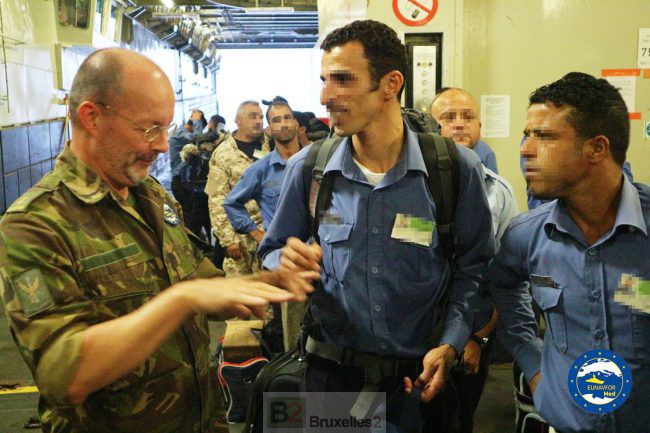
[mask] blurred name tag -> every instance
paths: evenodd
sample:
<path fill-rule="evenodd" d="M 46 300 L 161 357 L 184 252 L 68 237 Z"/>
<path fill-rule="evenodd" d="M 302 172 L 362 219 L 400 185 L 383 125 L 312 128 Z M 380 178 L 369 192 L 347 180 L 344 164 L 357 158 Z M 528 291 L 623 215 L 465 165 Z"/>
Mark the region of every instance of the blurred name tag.
<path fill-rule="evenodd" d="M 391 237 L 398 240 L 415 244 L 427 247 L 431 246 L 433 231 L 435 228 L 435 221 L 429 221 L 422 218 L 416 217 L 406 214 L 397 213 L 394 225 L 391 235 Z"/>

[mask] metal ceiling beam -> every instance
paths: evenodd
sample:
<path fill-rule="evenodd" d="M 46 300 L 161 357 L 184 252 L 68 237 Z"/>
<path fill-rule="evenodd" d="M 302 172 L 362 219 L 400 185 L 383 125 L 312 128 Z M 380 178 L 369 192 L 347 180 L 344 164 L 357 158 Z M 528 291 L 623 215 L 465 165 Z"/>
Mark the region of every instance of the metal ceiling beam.
<path fill-rule="evenodd" d="M 245 8 L 268 7 L 290 7 L 297 11 L 317 11 L 317 5 L 316 0 L 221 0 L 217 1 L 213 0 L 174 0 L 175 5 L 180 6 L 186 5 L 189 6 L 202 6 L 206 7 L 222 5 L 226 7 Z M 136 5 L 149 6 L 161 6 L 160 0 L 128 0 Z"/>

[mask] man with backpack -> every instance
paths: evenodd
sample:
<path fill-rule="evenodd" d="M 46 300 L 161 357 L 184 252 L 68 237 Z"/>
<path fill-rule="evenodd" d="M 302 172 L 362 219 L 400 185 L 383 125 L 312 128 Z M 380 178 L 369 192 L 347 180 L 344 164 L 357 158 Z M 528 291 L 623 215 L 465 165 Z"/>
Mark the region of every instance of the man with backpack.
<path fill-rule="evenodd" d="M 275 218 L 258 250 L 268 268 L 321 270 L 322 286 L 311 298 L 310 312 L 315 326 L 305 346 L 310 358 L 303 382 L 305 391 L 355 392 L 364 391 L 386 391 L 388 431 L 421 431 L 420 401 L 429 402 L 444 389 L 448 373 L 468 339 L 473 325 L 477 290 L 494 249 L 490 213 L 483 188 L 483 174 L 478 157 L 470 150 L 452 145 L 454 154 L 439 155 L 438 166 L 457 171 L 456 185 L 450 185 L 449 176 L 435 173 L 429 157 L 422 157 L 427 134 L 418 135 L 404 126 L 400 111 L 400 100 L 407 68 L 406 50 L 394 31 L 378 21 L 356 21 L 329 34 L 323 42 L 321 103 L 327 107 L 335 134 L 343 139 L 324 156 L 319 152 L 315 167 L 323 165 L 322 180 L 303 171 L 311 152 L 306 147 L 288 162 Z M 454 432 L 452 399 L 435 399 L 433 410 L 427 410 L 424 431 Z M 443 200 L 457 190 L 456 211 L 450 224 L 440 224 L 442 211 L 432 199 L 429 178 L 444 177 Z M 350 413 L 364 419 L 373 403 L 361 393 Z M 438 337 L 434 337 L 435 323 L 444 323 Z M 320 181 L 317 195 L 308 185 Z M 324 198 L 320 192 L 326 184 L 330 193 Z M 450 238 L 452 254 L 448 254 Z M 311 236 L 317 241 L 307 243 Z"/>

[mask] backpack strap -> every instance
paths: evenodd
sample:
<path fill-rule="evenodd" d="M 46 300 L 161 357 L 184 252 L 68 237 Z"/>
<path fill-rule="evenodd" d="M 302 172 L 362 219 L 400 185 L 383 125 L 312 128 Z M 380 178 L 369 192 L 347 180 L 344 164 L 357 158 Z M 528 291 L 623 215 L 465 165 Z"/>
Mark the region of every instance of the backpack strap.
<path fill-rule="evenodd" d="M 455 216 L 455 210 L 459 193 L 459 153 L 454 142 L 437 134 L 425 133 L 418 133 L 418 140 L 428 174 L 427 185 L 436 206 L 437 218 L 437 228 L 443 254 L 448 261 L 453 262 L 455 254 L 457 239 L 454 220 Z"/>
<path fill-rule="evenodd" d="M 302 175 L 303 177 L 304 199 L 308 216 L 311 233 L 315 240 L 319 241 L 318 236 L 318 229 L 321 217 L 326 208 L 332 192 L 334 176 L 324 176 L 324 171 L 327 163 L 340 144 L 344 140 L 341 137 L 334 136 L 313 142 L 304 162 Z"/>

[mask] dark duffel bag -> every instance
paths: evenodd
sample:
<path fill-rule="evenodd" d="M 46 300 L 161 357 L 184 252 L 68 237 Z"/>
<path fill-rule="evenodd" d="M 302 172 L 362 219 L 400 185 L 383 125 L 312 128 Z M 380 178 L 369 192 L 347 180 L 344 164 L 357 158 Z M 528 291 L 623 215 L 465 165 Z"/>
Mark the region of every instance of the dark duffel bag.
<path fill-rule="evenodd" d="M 253 385 L 250 399 L 247 410 L 244 433 L 263 433 L 263 422 L 264 392 L 299 392 L 302 378 L 307 365 L 304 353 L 296 347 L 276 357 L 263 368 L 259 373 Z"/>

